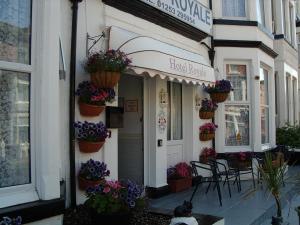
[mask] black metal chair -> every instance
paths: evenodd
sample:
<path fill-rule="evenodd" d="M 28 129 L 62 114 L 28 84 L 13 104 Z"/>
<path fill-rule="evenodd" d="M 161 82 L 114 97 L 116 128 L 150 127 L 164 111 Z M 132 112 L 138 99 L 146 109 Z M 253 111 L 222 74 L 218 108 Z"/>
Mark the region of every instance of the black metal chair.
<path fill-rule="evenodd" d="M 222 178 L 223 181 L 223 177 L 225 178 L 223 182 L 223 188 L 227 182 L 230 198 L 231 196 L 231 194 L 230 181 L 233 177 L 234 178 L 233 183 L 234 185 L 236 182 L 238 191 L 239 193 L 241 190 L 240 185 L 239 172 L 236 170 L 232 170 L 225 165 L 225 164 L 220 162 L 216 160 L 212 160 L 212 159 L 209 161 L 216 164 L 217 172 L 218 176 Z M 223 169 L 221 170 L 220 171 L 220 166 Z"/>
<path fill-rule="evenodd" d="M 234 171 L 238 174 L 239 190 L 240 192 L 241 190 L 241 178 L 240 180 L 241 175 L 250 174 L 251 172 L 252 177 L 253 185 L 255 189 L 255 180 L 253 166 L 253 154 L 250 155 L 250 159 L 249 157 L 246 161 L 247 162 L 242 164 L 241 162 L 238 158 L 236 154 L 231 154 L 233 153 L 229 154 L 228 154 L 226 158 L 227 164 L 230 171 Z"/>
<path fill-rule="evenodd" d="M 199 186 L 203 183 L 208 182 L 209 184 L 207 188 L 206 193 L 207 193 L 211 185 L 211 183 L 215 183 L 215 185 L 217 189 L 220 206 L 222 206 L 222 197 L 219 182 L 221 181 L 220 178 L 217 173 L 217 169 L 215 164 L 213 163 L 201 163 L 197 161 L 191 161 L 190 163 L 192 167 L 192 174 L 193 172 L 196 187 L 195 188 L 190 199 L 190 201 L 191 203 L 193 199 L 195 194 L 197 191 Z M 204 177 L 200 175 L 199 175 L 197 170 L 198 168 L 201 169 L 208 171 L 211 173 L 211 176 Z M 206 166 L 206 167 L 204 166 L 205 164 Z"/>

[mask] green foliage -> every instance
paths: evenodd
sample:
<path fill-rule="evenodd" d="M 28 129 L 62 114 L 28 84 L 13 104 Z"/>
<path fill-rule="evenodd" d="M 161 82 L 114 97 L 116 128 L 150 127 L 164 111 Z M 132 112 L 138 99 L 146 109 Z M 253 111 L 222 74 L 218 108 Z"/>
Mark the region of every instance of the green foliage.
<path fill-rule="evenodd" d="M 287 124 L 286 126 L 277 129 L 276 135 L 277 141 L 276 139 L 277 145 L 284 145 L 289 146 L 295 148 L 300 148 L 300 127 L 299 125 L 295 126 L 291 126 Z"/>
<path fill-rule="evenodd" d="M 281 166 L 276 165 L 275 166 L 273 162 L 271 153 L 267 152 L 266 155 L 263 165 L 258 168 L 260 173 L 261 173 L 263 181 L 267 189 L 268 189 L 275 199 L 277 206 L 277 217 L 281 217 L 282 212 L 280 200 L 281 189 L 283 184 L 285 171 L 286 171 L 287 165 L 284 161 Z"/>

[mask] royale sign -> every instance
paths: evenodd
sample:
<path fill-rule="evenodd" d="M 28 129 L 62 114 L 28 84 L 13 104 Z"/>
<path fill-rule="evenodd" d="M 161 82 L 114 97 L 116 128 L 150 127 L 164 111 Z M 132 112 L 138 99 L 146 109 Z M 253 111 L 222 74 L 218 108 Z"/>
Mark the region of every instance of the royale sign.
<path fill-rule="evenodd" d="M 174 17 L 196 28 L 205 32 L 206 33 L 211 34 L 212 30 L 212 11 L 201 4 L 196 0 L 139 0 Z"/>

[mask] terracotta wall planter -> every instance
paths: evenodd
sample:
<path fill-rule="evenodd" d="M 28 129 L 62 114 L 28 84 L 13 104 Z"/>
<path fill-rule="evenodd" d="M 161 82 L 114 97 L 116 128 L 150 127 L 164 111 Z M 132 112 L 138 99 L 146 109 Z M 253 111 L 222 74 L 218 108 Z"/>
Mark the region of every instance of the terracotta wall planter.
<path fill-rule="evenodd" d="M 186 177 L 188 178 L 172 179 L 168 180 L 168 184 L 170 188 L 171 192 L 175 193 L 178 192 L 188 189 L 192 186 L 192 177 Z"/>
<path fill-rule="evenodd" d="M 212 119 L 214 116 L 214 112 L 211 112 L 207 111 L 209 112 L 205 111 L 199 111 L 199 115 L 200 119 Z"/>
<path fill-rule="evenodd" d="M 90 73 L 91 82 L 96 86 L 100 88 L 114 88 L 115 85 L 119 82 L 120 78 L 120 72 L 102 71 L 98 71 L 98 72 L 91 74 Z"/>
<path fill-rule="evenodd" d="M 78 177 L 78 185 L 79 189 L 84 191 L 89 187 L 94 187 L 100 184 L 103 180 L 94 181 L 88 180 L 79 176 Z"/>
<path fill-rule="evenodd" d="M 79 110 L 81 115 L 83 116 L 92 117 L 100 115 L 104 110 L 105 108 L 105 106 L 100 106 L 87 104 L 79 101 Z"/>
<path fill-rule="evenodd" d="M 229 92 L 222 92 L 220 93 L 210 93 L 210 97 L 212 100 L 213 101 L 217 103 L 220 103 L 226 101 L 227 97 L 228 99 Z"/>
<path fill-rule="evenodd" d="M 208 141 L 214 139 L 215 135 L 215 133 L 211 133 L 207 134 L 200 133 L 199 135 L 199 139 L 202 141 Z"/>
<path fill-rule="evenodd" d="M 78 142 L 79 147 L 80 151 L 80 152 L 87 153 L 92 153 L 97 152 L 101 149 L 105 142 L 106 141 L 96 142 L 92 142 L 80 140 Z"/>

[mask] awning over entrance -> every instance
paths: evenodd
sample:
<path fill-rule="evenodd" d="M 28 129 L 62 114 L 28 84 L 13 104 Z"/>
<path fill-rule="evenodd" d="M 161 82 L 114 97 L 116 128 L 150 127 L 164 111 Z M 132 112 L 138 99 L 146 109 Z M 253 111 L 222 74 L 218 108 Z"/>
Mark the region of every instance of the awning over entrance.
<path fill-rule="evenodd" d="M 177 79 L 180 83 L 184 80 L 187 83 L 199 84 L 213 82 L 215 81 L 214 71 L 204 57 L 200 55 L 174 46 L 157 40 L 153 38 L 139 35 L 117 27 L 111 27 L 110 32 L 109 49 L 119 49 L 127 54 L 132 61 L 132 66 L 129 68 L 129 72 L 139 74 L 147 74 L 152 77 L 158 75 L 163 79 L 167 78 L 171 80 Z"/>

